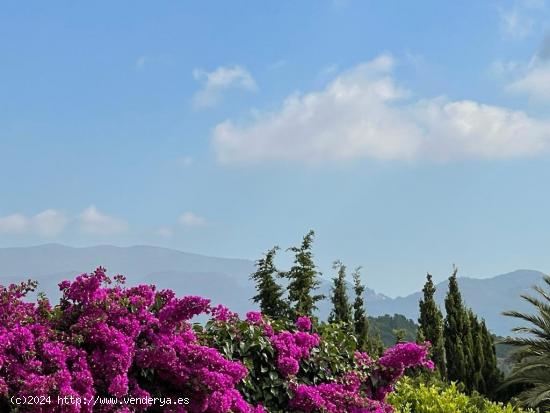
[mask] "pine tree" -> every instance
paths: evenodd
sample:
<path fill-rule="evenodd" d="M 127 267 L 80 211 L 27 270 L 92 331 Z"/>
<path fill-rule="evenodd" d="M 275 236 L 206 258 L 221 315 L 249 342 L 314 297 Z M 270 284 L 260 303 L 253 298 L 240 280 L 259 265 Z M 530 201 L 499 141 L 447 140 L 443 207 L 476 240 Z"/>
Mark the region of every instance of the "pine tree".
<path fill-rule="evenodd" d="M 343 322 L 348 323 L 352 321 L 352 310 L 347 293 L 346 272 L 346 266 L 338 260 L 333 265 L 333 269 L 337 270 L 337 276 L 333 278 L 333 285 L 331 293 L 331 300 L 333 307 L 328 320 L 330 323 L 337 322 Z"/>
<path fill-rule="evenodd" d="M 353 273 L 354 289 L 355 297 L 353 305 L 353 314 L 354 330 L 358 343 L 358 348 L 372 355 L 378 350 L 375 346 L 374 340 L 370 340 L 369 321 L 366 313 L 363 295 L 366 287 L 361 282 L 360 267 L 357 267 Z"/>
<path fill-rule="evenodd" d="M 426 282 L 423 289 L 423 298 L 419 303 L 419 311 L 420 315 L 418 321 L 419 325 L 417 341 L 430 341 L 432 345 L 431 352 L 433 361 L 442 378 L 446 377 L 445 344 L 443 334 L 443 317 L 441 312 L 435 301 L 434 296 L 436 288 L 432 280 L 432 276 L 428 273 Z"/>
<path fill-rule="evenodd" d="M 275 276 L 279 274 L 274 264 L 274 259 L 279 247 L 273 247 L 264 254 L 264 257 L 256 261 L 256 271 L 249 277 L 255 281 L 257 294 L 252 298 L 255 303 L 259 303 L 262 313 L 269 316 L 274 319 L 284 318 L 287 314 L 287 307 L 286 303 L 283 299 L 284 290 L 275 280 Z"/>
<path fill-rule="evenodd" d="M 291 315 L 292 317 L 301 316 L 312 316 L 314 311 L 317 309 L 316 303 L 326 297 L 320 294 L 314 295 L 320 283 L 318 279 L 319 273 L 313 261 L 313 255 L 311 251 L 312 241 L 313 243 L 314 232 L 310 231 L 304 238 L 300 247 L 291 247 L 289 250 L 295 253 L 294 265 L 291 268 L 285 275 L 289 280 L 288 291 L 288 297 Z"/>
<path fill-rule="evenodd" d="M 468 338 L 464 336 L 464 332 L 469 330 L 469 321 L 462 300 L 457 281 L 457 269 L 455 268 L 449 280 L 449 289 L 445 301 L 446 315 L 444 325 L 445 348 L 446 358 L 447 378 L 452 381 L 462 381 L 470 390 L 470 386 L 467 377 L 469 367 L 470 369 L 471 350 L 468 346 Z"/>

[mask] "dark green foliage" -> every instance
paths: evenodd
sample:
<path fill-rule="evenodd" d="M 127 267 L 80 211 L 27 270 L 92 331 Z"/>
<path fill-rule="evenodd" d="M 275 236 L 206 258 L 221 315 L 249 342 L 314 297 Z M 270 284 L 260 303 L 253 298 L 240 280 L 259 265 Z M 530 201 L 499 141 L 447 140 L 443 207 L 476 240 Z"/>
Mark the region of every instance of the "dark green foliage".
<path fill-rule="evenodd" d="M 304 238 L 300 247 L 291 247 L 289 250 L 295 253 L 294 264 L 289 271 L 284 274 L 289 280 L 288 291 L 288 298 L 290 306 L 290 312 L 291 318 L 295 318 L 300 315 L 311 316 L 317 308 L 316 303 L 325 297 L 322 295 L 315 295 L 314 293 L 317 289 L 320 283 L 318 279 L 319 273 L 313 261 L 313 255 L 311 251 L 312 241 L 313 243 L 314 232 L 310 231 Z"/>
<path fill-rule="evenodd" d="M 447 378 L 452 381 L 463 381 L 469 390 L 471 388 L 466 381 L 467 376 L 471 363 L 471 334 L 468 340 L 469 322 L 468 317 L 463 304 L 457 281 L 457 270 L 455 268 L 449 280 L 449 290 L 445 301 L 446 315 L 444 325 L 445 349 L 447 357 L 446 363 L 447 373 Z"/>
<path fill-rule="evenodd" d="M 447 313 L 444 325 L 444 334 L 447 368 L 447 380 L 462 382 L 468 392 L 476 391 L 491 397 L 495 397 L 495 390 L 501 379 L 501 374 L 497 366 L 496 350 L 493 337 L 487 329 L 484 320 L 480 321 L 472 311 L 465 308 L 458 286 L 455 269 L 449 280 L 449 289 L 445 303 Z"/>
<path fill-rule="evenodd" d="M 369 354 L 370 354 L 374 357 L 378 357 L 382 356 L 383 353 L 387 346 L 385 346 L 382 340 L 381 336 L 379 332 L 375 333 L 370 335 L 369 338 L 369 345 L 368 343 L 369 349 L 368 348 Z"/>
<path fill-rule="evenodd" d="M 519 386 L 522 390 L 517 397 L 523 406 L 537 407 L 543 411 L 550 411 L 550 292 L 538 285 L 534 289 L 539 296 L 521 295 L 523 299 L 534 306 L 534 314 L 523 313 L 516 311 L 508 311 L 503 314 L 515 318 L 529 324 L 512 329 L 518 336 L 506 338 L 503 342 L 516 348 L 514 357 L 517 362 L 512 371 L 505 381 L 505 386 Z M 550 276 L 544 276 L 545 287 L 550 287 Z"/>
<path fill-rule="evenodd" d="M 376 317 L 369 317 L 370 325 L 372 326 L 372 330 L 378 332 L 382 342 L 386 347 L 394 345 L 396 341 L 394 330 L 403 330 L 404 334 L 402 338 L 405 341 L 415 341 L 418 327 L 413 320 L 408 319 L 404 316 L 399 314 L 394 314 L 393 316 L 387 315 Z"/>
<path fill-rule="evenodd" d="M 270 340 L 265 335 L 261 326 L 252 325 L 245 321 L 237 321 L 230 323 L 217 322 L 211 319 L 206 325 L 195 324 L 194 329 L 201 343 L 218 349 L 226 358 L 243 362 L 249 371 L 248 376 L 237 385 L 238 389 L 248 401 L 254 404 L 261 404 L 271 413 L 289 413 L 288 409 L 281 406 L 287 406 L 292 393 L 289 380 L 280 373 L 276 363 L 277 353 Z M 312 349 L 308 358 L 300 361 L 300 369 L 296 376 L 296 382 L 312 385 L 329 382 L 354 368 L 354 353 L 357 348 L 355 338 L 347 332 L 343 323 L 324 324 L 315 327 L 315 331 L 321 338 L 319 346 Z M 293 322 L 286 320 L 277 320 L 271 324 L 276 331 L 294 329 Z"/>
<path fill-rule="evenodd" d="M 333 285 L 331 295 L 332 309 L 328 319 L 329 323 L 340 322 L 351 323 L 352 319 L 352 310 L 347 293 L 346 282 L 346 266 L 339 261 L 336 261 L 333 265 L 333 269 L 337 269 L 337 275 L 333 279 Z"/>
<path fill-rule="evenodd" d="M 382 355 L 384 347 L 379 333 L 373 334 L 370 328 L 369 317 L 367 317 L 363 295 L 364 297 L 365 287 L 361 281 L 361 267 L 357 267 L 353 273 L 354 289 L 355 297 L 353 305 L 353 322 L 355 335 L 358 343 L 358 348 L 372 356 Z"/>
<path fill-rule="evenodd" d="M 423 330 L 420 328 L 419 327 L 417 331 L 416 342 L 418 343 L 422 343 L 426 341 L 426 339 L 424 335 Z"/>
<path fill-rule="evenodd" d="M 487 394 L 486 381 L 483 372 L 485 365 L 484 350 L 485 338 L 482 331 L 481 324 L 478 320 L 476 315 L 469 309 L 468 314 L 470 325 L 473 346 L 472 351 L 472 359 L 473 363 L 468 371 L 469 375 L 469 381 L 471 384 L 472 388 L 483 394 Z"/>
<path fill-rule="evenodd" d="M 502 382 L 503 378 L 503 375 L 498 366 L 498 361 L 496 351 L 495 338 L 489 331 L 487 328 L 484 320 L 481 321 L 481 329 L 484 363 L 482 369 L 482 376 L 485 381 L 485 390 L 484 394 L 491 397 L 496 397 L 498 388 Z"/>
<path fill-rule="evenodd" d="M 395 344 L 402 343 L 406 341 L 405 336 L 406 338 L 407 331 L 404 329 L 394 329 L 393 332 L 393 334 L 395 338 Z"/>
<path fill-rule="evenodd" d="M 348 325 L 344 323 L 323 323 L 316 327 L 317 331 L 321 338 L 319 347 L 312 348 L 310 358 L 302 360 L 300 364 L 301 368 L 299 374 L 303 373 L 301 377 L 310 384 L 317 384 L 334 379 L 349 370 L 354 361 L 354 354 L 357 349 L 357 342 L 354 336 L 348 333 Z"/>
<path fill-rule="evenodd" d="M 432 276 L 427 273 L 427 280 L 423 289 L 423 298 L 419 303 L 419 327 L 417 339 L 420 342 L 428 340 L 432 343 L 431 355 L 435 365 L 442 378 L 446 376 L 445 346 L 443 334 L 443 316 L 438 306 L 435 301 L 434 296 L 436 288 L 432 280 Z"/>
<path fill-rule="evenodd" d="M 245 398 L 254 403 L 261 403 L 266 407 L 270 407 L 272 412 L 283 413 L 279 406 L 287 405 L 291 394 L 287 384 L 287 380 L 279 373 L 276 363 L 276 352 L 269 338 L 265 336 L 260 326 L 253 326 L 245 321 L 240 321 L 233 323 L 222 323 L 211 320 L 204 327 L 198 324 L 193 327 L 202 344 L 218 349 L 226 358 L 243 362 L 249 371 L 247 377 L 239 383 L 238 389 Z"/>
<path fill-rule="evenodd" d="M 269 316 L 274 319 L 278 319 L 286 316 L 288 311 L 286 302 L 283 299 L 284 289 L 276 283 L 275 277 L 279 274 L 274 264 L 274 260 L 278 247 L 274 247 L 266 252 L 263 258 L 259 259 L 256 263 L 256 272 L 252 274 L 250 278 L 255 281 L 257 294 L 252 298 L 255 303 L 259 303 L 262 313 Z"/>

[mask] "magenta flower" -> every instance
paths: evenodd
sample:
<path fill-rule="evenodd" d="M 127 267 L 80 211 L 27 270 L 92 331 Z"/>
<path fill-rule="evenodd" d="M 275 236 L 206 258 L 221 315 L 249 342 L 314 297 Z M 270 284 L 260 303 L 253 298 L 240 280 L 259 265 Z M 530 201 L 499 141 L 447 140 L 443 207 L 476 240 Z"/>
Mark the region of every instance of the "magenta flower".
<path fill-rule="evenodd" d="M 261 356 L 274 366 L 288 381 L 284 384 L 292 393 L 288 406 L 281 406 L 284 411 L 299 410 L 304 412 L 343 413 L 388 413 L 392 411 L 384 398 L 408 367 L 422 366 L 433 370 L 433 364 L 428 358 L 429 344 L 401 343 L 387 350 L 379 360 L 373 360 L 365 353 L 356 352 L 349 371 L 334 380 L 314 386 L 300 384 L 300 363 L 312 358 L 321 342 L 320 336 L 311 332 L 311 320 L 306 317 L 297 318 L 296 329 L 284 330 L 279 322 L 272 323 L 259 312 L 247 312 L 246 322 L 240 322 L 237 315 L 221 305 L 212 308 L 208 299 L 196 296 L 178 298 L 172 290 L 157 291 L 154 286 L 140 285 L 129 288 L 124 285 L 124 277 L 115 275 L 113 284 L 102 267 L 92 273 L 79 275 L 74 281 L 63 281 L 58 285 L 64 296 L 57 306 L 52 307 L 46 299 L 33 304 L 24 299 L 33 286 L 27 283 L 0 288 L 0 396 L 5 399 L 13 395 L 38 397 L 91 399 L 95 396 L 148 398 L 160 395 L 164 398 L 188 397 L 188 405 L 163 409 L 169 413 L 266 413 L 263 406 L 250 404 L 238 390 L 249 373 L 244 364 L 231 354 L 231 349 L 243 343 L 238 327 L 241 323 L 249 334 L 259 337 L 269 349 Z M 90 404 L 52 406 L 35 405 L 24 410 L 33 413 L 128 413 L 145 411 L 148 407 L 106 405 L 96 409 Z M 216 322 L 211 324 L 228 332 L 229 337 L 215 348 L 208 346 L 200 329 L 196 330 L 190 321 L 194 316 L 210 314 Z"/>
<path fill-rule="evenodd" d="M 261 312 L 260 312 L 251 311 L 246 313 L 246 320 L 251 323 L 259 325 L 263 323 L 263 317 Z"/>
<path fill-rule="evenodd" d="M 310 331 L 312 327 L 312 324 L 310 318 L 305 316 L 302 316 L 297 319 L 296 324 L 297 328 L 302 331 Z"/>

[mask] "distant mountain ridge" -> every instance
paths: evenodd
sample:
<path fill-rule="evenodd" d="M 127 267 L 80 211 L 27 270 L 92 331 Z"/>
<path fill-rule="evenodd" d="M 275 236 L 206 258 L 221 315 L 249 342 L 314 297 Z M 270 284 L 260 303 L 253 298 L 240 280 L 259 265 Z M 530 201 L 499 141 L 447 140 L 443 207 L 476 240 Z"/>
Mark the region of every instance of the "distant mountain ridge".
<path fill-rule="evenodd" d="M 531 287 L 540 283 L 544 273 L 533 270 L 517 270 L 512 272 L 494 277 L 481 279 L 459 277 L 458 282 L 465 304 L 481 317 L 485 319 L 488 326 L 495 333 L 502 336 L 509 335 L 512 328 L 518 325 L 515 319 L 501 315 L 502 311 L 513 310 L 532 312 L 531 306 L 520 298 L 521 294 L 532 294 Z M 418 318 L 418 303 L 422 296 L 422 292 L 417 292 L 404 297 L 390 298 L 386 300 L 380 300 L 368 302 L 367 307 L 369 315 L 375 316 L 395 313 L 402 314 L 416 322 Z M 445 311 L 444 301 L 448 288 L 448 280 L 437 284 L 436 300 L 443 312 Z"/>
<path fill-rule="evenodd" d="M 155 284 L 160 288 L 172 288 L 180 295 L 202 295 L 211 299 L 215 303 L 223 303 L 238 310 L 252 307 L 248 300 L 252 295 L 248 275 L 254 270 L 254 264 L 251 260 L 212 257 L 165 248 L 145 246 L 119 247 L 105 245 L 90 247 L 72 247 L 56 244 L 48 244 L 32 247 L 0 248 L 0 285 L 29 278 L 39 281 L 39 291 L 44 291 L 51 299 L 59 297 L 57 283 L 65 279 L 70 279 L 82 273 L 90 272 L 99 266 L 105 267 L 110 275 L 121 274 L 126 276 L 129 284 L 143 283 Z"/>
<path fill-rule="evenodd" d="M 200 295 L 210 298 L 213 303 L 222 303 L 241 314 L 257 307 L 249 299 L 255 294 L 254 287 L 248 276 L 254 271 L 254 262 L 250 260 L 212 257 L 165 248 L 148 246 L 117 247 L 105 245 L 90 247 L 70 247 L 58 244 L 46 244 L 41 246 L 0 248 L 0 284 L 4 285 L 30 278 L 39 281 L 39 289 L 53 299 L 59 297 L 57 283 L 101 266 L 107 268 L 109 274 L 122 274 L 126 276 L 129 284 L 144 283 L 156 284 L 160 288 L 171 288 L 179 295 Z M 539 283 L 543 273 L 531 270 L 520 270 L 486 279 L 458 278 L 465 303 L 486 320 L 491 330 L 500 335 L 508 335 L 516 321 L 500 316 L 501 311 L 512 309 L 530 311 L 529 306 L 520 299 L 519 294 L 529 292 L 531 285 Z M 418 292 L 405 297 L 391 298 L 366 288 L 365 299 L 369 315 L 374 316 L 401 314 L 415 321 L 418 317 L 418 301 L 422 294 Z M 447 281 L 437 285 L 436 299 L 444 311 L 444 299 L 447 289 Z M 319 316 L 325 320 L 330 310 L 330 303 L 328 299 L 319 303 Z M 331 280 L 323 279 L 319 291 L 328 297 L 332 284 Z M 353 293 L 349 285 L 350 299 Z"/>
<path fill-rule="evenodd" d="M 169 271 L 176 269 L 184 269 L 189 272 L 204 271 L 207 266 L 210 272 L 225 272 L 236 275 L 253 268 L 253 264 L 250 260 L 240 259 L 211 257 L 203 255 L 184 252 L 168 248 L 145 246 L 119 247 L 107 245 L 102 245 L 90 247 L 71 247 L 59 244 L 47 244 L 31 247 L 22 247 L 0 248 L 0 273 L 4 276 L 20 276 L 28 274 L 56 273 L 71 268 L 86 272 L 100 265 L 108 268 L 109 272 L 121 272 L 141 276 L 155 272 Z"/>

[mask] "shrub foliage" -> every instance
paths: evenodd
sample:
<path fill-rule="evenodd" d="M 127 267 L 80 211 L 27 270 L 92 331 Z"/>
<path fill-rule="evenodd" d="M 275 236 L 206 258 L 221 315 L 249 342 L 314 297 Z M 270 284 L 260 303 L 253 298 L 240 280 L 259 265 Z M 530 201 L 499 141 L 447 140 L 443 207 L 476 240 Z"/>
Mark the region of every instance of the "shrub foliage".
<path fill-rule="evenodd" d="M 516 409 L 510 404 L 491 402 L 477 394 L 467 395 L 460 390 L 456 383 L 446 384 L 439 382 L 428 384 L 416 381 L 408 377 L 406 377 L 400 380 L 396 387 L 396 391 L 390 395 L 388 399 L 390 403 L 394 405 L 396 409 L 396 413 L 520 413 L 535 412 L 528 410 Z"/>
<path fill-rule="evenodd" d="M 301 316 L 294 322 L 274 322 L 260 313 L 250 312 L 243 321 L 223 306 L 212 307 L 208 299 L 195 296 L 179 298 L 170 290 L 159 291 L 151 285 L 126 287 L 122 276 L 114 276 L 114 283 L 101 267 L 94 272 L 59 284 L 63 297 L 54 307 L 43 297 L 35 303 L 25 301 L 25 295 L 35 287 L 31 282 L 0 288 L 0 411 L 54 413 L 129 412 L 228 413 L 294 412 L 352 413 L 391 412 L 393 408 L 385 402 L 395 383 L 408 368 L 424 366 L 432 369 L 433 365 L 427 358 L 428 344 L 402 343 L 386 350 L 379 359 L 373 360 L 365 353 L 356 351 L 355 338 L 347 333 L 350 329 L 337 324 L 316 329 L 308 317 Z M 12 397 L 42 397 L 43 404 L 12 404 Z M 191 324 L 190 319 L 205 313 L 212 319 L 204 326 Z M 114 404 L 92 404 L 98 397 L 116 399 Z M 73 403 L 59 405 L 59 398 L 72 397 Z M 151 402 L 151 398 L 164 399 L 165 405 L 161 407 Z M 186 398 L 184 405 L 166 402 Z M 135 404 L 135 399 L 148 402 Z"/>

